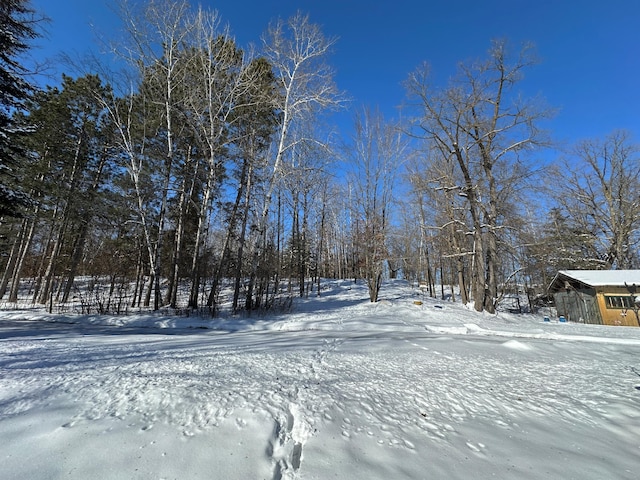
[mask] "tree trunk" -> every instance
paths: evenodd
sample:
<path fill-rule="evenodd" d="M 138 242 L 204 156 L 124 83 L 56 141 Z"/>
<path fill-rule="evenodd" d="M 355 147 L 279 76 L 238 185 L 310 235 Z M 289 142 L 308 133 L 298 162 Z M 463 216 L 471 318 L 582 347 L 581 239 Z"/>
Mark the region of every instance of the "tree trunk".
<path fill-rule="evenodd" d="M 252 178 L 252 170 L 251 165 L 249 165 L 247 175 L 247 185 L 245 189 L 244 207 L 241 219 L 241 226 L 239 235 L 236 265 L 232 310 L 237 312 L 239 299 L 242 275 L 243 260 L 245 243 L 246 243 L 246 232 L 247 228 L 250 205 Z"/>
<path fill-rule="evenodd" d="M 231 254 L 231 239 L 235 231 L 240 204 L 245 193 L 245 189 L 248 188 L 248 173 L 249 169 L 248 160 L 245 159 L 242 165 L 239 186 L 229 219 L 221 256 L 216 269 L 213 275 L 212 286 L 208 298 L 207 306 L 215 310 L 216 298 L 218 294 L 218 290 L 219 282 L 222 276 L 225 267 Z"/>
<path fill-rule="evenodd" d="M 18 259 L 22 250 L 23 243 L 28 230 L 29 219 L 23 219 L 20 225 L 19 231 L 12 245 L 11 249 L 2 279 L 0 282 L 0 299 L 4 297 L 10 280 L 13 276 Z"/>
<path fill-rule="evenodd" d="M 93 216 L 93 210 L 90 208 L 86 208 L 80 220 L 80 230 L 76 237 L 74 244 L 69 271 L 62 298 L 62 303 L 66 303 L 70 294 L 77 270 L 83 255 L 90 224 Z M 101 182 L 102 173 L 108 159 L 106 152 L 100 157 L 100 161 L 95 171 L 95 175 L 88 193 L 90 203 L 95 199 L 96 193 Z"/>
<path fill-rule="evenodd" d="M 177 295 L 179 287 L 179 267 L 182 256 L 182 245 L 184 234 L 184 224 L 187 211 L 188 201 L 192 198 L 195 187 L 196 179 L 199 166 L 197 161 L 193 162 L 195 169 L 192 175 L 191 181 L 188 191 L 186 187 L 188 179 L 185 173 L 180 191 L 178 210 L 178 220 L 174 237 L 174 249 L 171 267 L 170 280 L 168 295 L 168 299 L 172 308 L 176 308 L 177 304 Z M 192 163 L 192 149 L 190 146 L 188 149 L 186 164 L 184 169 L 186 173 L 189 165 Z"/>
<path fill-rule="evenodd" d="M 143 246 L 139 244 L 138 252 L 138 256 L 136 264 L 136 277 L 134 289 L 133 294 L 133 298 L 131 303 L 131 307 L 134 308 L 141 302 L 139 297 L 144 287 L 144 268 L 142 259 L 143 255 Z"/>
<path fill-rule="evenodd" d="M 73 252 L 71 256 L 71 261 L 66 281 L 64 283 L 64 287 L 61 302 L 65 304 L 68 300 L 77 272 L 78 267 L 83 256 L 86 239 L 89 228 L 88 219 L 83 219 L 81 223 L 80 230 L 76 237 L 73 248 Z"/>
<path fill-rule="evenodd" d="M 17 262 L 13 270 L 13 273 L 11 281 L 11 287 L 9 295 L 9 302 L 14 303 L 18 301 L 19 288 L 22 269 L 33 239 L 36 221 L 35 218 L 31 220 L 31 225 L 28 230 L 28 232 L 23 238 L 19 250 Z"/>

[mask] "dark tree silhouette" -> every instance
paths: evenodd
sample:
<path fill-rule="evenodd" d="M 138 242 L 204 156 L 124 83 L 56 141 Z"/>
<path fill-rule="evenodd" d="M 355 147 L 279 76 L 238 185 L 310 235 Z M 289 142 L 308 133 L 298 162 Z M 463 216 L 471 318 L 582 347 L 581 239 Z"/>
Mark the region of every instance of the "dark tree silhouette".
<path fill-rule="evenodd" d="M 30 7 L 28 0 L 3 0 L 0 4 L 0 216 L 15 216 L 19 214 L 19 207 L 28 203 L 28 196 L 16 186 L 15 168 L 22 154 L 17 142 L 11 141 L 15 135 L 26 133 L 15 127 L 12 117 L 14 112 L 22 107 L 24 102 L 29 96 L 33 88 L 25 78 L 25 69 L 20 62 L 20 56 L 29 49 L 29 41 L 38 36 L 35 26 L 37 21 L 34 16 L 34 12 Z"/>

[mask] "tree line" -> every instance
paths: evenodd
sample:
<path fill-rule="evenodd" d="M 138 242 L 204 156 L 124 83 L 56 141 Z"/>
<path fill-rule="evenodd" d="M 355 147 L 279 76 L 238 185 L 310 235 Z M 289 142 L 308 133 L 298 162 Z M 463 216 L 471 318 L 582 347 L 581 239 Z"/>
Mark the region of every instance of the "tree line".
<path fill-rule="evenodd" d="M 341 140 L 331 133 L 330 113 L 345 106 L 345 95 L 337 89 L 329 59 L 334 43 L 303 13 L 271 23 L 258 49 L 239 47 L 215 11 L 192 7 L 187 1 L 121 2 L 120 15 L 128 41 L 117 49 L 127 67 L 118 76 L 97 63 L 79 76 L 64 75 L 60 85 L 37 89 L 29 85 L 18 59 L 38 32 L 27 0 L 9 0 L 2 8 L 0 69 L 3 76 L 0 147 L 2 162 L 0 297 L 11 303 L 25 297 L 37 304 L 66 305 L 73 301 L 87 311 L 124 312 L 133 308 L 202 310 L 215 314 L 226 304 L 234 312 L 288 307 L 293 295 L 321 294 L 320 278 L 363 279 L 369 287 L 370 301 L 378 301 L 383 278 L 399 276 L 424 285 L 432 296 L 454 293 L 477 310 L 494 312 L 502 295 L 514 290 L 540 296 L 557 269 L 639 267 L 640 165 L 637 148 L 628 132 L 615 132 L 603 139 L 585 141 L 556 161 L 540 161 L 551 140 L 541 127 L 552 112 L 537 99 L 521 99 L 518 89 L 524 71 L 535 64 L 529 45 L 514 53 L 506 41 L 495 41 L 484 60 L 463 64 L 447 86 L 432 85 L 428 64 L 422 65 L 406 77 L 406 116 L 402 123 L 385 119 L 379 111 L 366 107 L 355 113 L 349 137 Z"/>

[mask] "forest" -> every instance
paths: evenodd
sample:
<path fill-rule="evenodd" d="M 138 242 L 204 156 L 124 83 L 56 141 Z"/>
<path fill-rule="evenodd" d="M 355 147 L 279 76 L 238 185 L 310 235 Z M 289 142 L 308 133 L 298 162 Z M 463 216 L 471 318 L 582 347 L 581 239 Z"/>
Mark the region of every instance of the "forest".
<path fill-rule="evenodd" d="M 386 118 L 373 106 L 352 106 L 336 84 L 330 56 L 336 42 L 304 13 L 270 23 L 258 47 L 239 46 L 215 12 L 180 1 L 121 2 L 120 15 L 126 40 L 116 50 L 120 71 L 90 59 L 71 66 L 57 86 L 35 88 L 20 60 L 38 34 L 37 15 L 25 0 L 7 0 L 0 9 L 0 155 L 0 299 L 9 306 L 19 300 L 60 310 L 73 308 L 85 314 L 167 309 L 213 315 L 289 308 L 293 296 L 320 295 L 320 278 L 364 280 L 372 303 L 384 296 L 383 279 L 402 278 L 420 285 L 431 295 L 473 305 L 474 310 L 493 313 L 504 295 L 524 294 L 531 310 L 544 301 L 546 287 L 559 269 L 640 269 L 640 157 L 631 132 L 617 131 L 570 146 L 552 159 L 553 134 L 542 127 L 555 110 L 538 97 L 523 98 L 518 86 L 526 71 L 535 67 L 535 50 L 528 44 L 516 49 L 505 40 L 493 41 L 484 58 L 461 64 L 446 86 L 434 83 L 428 63 L 406 74 L 402 121 Z M 331 115 L 346 108 L 354 119 L 347 132 L 337 132 Z"/>

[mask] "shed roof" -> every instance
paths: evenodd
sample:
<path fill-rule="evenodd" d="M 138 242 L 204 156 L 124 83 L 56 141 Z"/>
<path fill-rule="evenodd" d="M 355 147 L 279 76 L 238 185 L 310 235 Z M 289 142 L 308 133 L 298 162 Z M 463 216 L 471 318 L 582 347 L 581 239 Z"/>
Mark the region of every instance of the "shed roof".
<path fill-rule="evenodd" d="M 636 285 L 640 286 L 640 270 L 560 270 L 550 285 L 553 285 L 560 278 L 569 278 L 577 281 L 589 286 L 594 287 L 609 286 L 624 287 L 626 282 L 627 285 Z"/>

